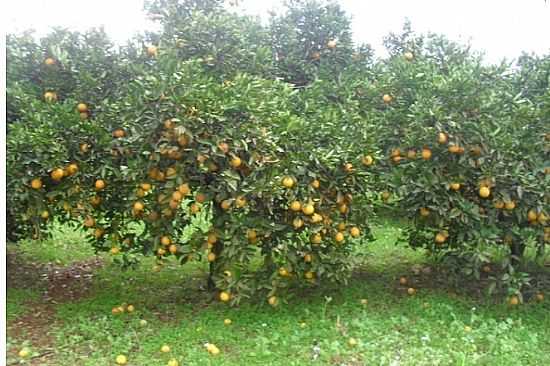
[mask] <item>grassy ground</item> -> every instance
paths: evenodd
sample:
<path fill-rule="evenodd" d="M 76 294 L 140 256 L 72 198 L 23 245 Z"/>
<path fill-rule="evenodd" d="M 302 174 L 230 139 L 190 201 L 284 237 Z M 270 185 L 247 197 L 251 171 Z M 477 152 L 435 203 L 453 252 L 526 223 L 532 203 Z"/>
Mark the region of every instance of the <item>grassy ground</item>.
<path fill-rule="evenodd" d="M 35 365 L 113 365 L 118 354 L 127 355 L 129 365 L 165 365 L 173 357 L 183 365 L 463 365 L 550 365 L 550 302 L 524 304 L 514 308 L 477 296 L 463 295 L 459 288 L 444 287 L 446 281 L 435 271 L 422 271 L 415 275 L 414 268 L 431 268 L 422 254 L 394 244 L 399 229 L 388 223 L 381 223 L 374 229 L 377 240 L 365 250 L 363 264 L 346 287 L 327 287 L 301 294 L 276 308 L 266 307 L 264 299 L 232 308 L 211 300 L 211 295 L 201 289 L 207 275 L 203 266 L 183 267 L 171 262 L 159 272 L 152 272 L 153 262 L 148 259 L 138 268 L 123 273 L 105 257 L 102 266 L 86 267 L 75 286 L 88 288 L 71 298 L 58 291 L 47 304 L 42 299 L 44 285 L 31 279 L 18 283 L 19 277 L 8 277 L 8 363 L 19 363 L 17 352 L 22 346 L 29 346 L 34 358 L 28 362 Z M 21 262 L 54 262 L 54 270 L 61 274 L 67 268 L 81 268 L 82 260 L 89 260 L 92 255 L 75 230 L 46 242 L 24 242 L 15 255 Z M 134 304 L 136 311 L 113 316 L 110 309 L 122 304 Z M 208 342 L 216 345 L 222 350 L 218 356 L 210 356 L 203 345 Z M 418 294 L 409 297 L 406 292 L 409 285 L 418 288 Z M 407 276 L 409 284 L 400 286 L 399 276 Z M 171 347 L 170 353 L 160 353 L 163 343 Z M 11 266 L 10 272 L 21 270 L 21 265 Z M 72 283 L 62 281 L 60 286 L 75 287 Z M 224 325 L 224 319 L 232 319 L 232 325 Z M 352 338 L 358 342 L 353 346 L 348 342 Z"/>

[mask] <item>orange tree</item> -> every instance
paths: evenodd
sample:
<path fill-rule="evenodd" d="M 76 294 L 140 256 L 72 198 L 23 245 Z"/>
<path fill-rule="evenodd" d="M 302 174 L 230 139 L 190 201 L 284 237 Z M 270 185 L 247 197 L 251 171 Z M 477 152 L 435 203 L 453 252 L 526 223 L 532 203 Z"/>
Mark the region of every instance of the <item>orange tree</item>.
<path fill-rule="evenodd" d="M 191 26 L 182 30 L 169 27 L 158 35 L 148 34 L 143 47 L 129 46 L 121 51 L 115 66 L 132 72 L 133 81 L 113 86 L 113 99 L 106 98 L 91 118 L 81 119 L 83 96 L 75 90 L 72 98 L 29 98 L 16 109 L 18 118 L 8 136 L 9 202 L 21 227 L 32 229 L 37 236 L 51 217 L 78 221 L 86 228 L 91 243 L 98 250 L 109 251 L 124 264 L 133 264 L 141 254 L 157 256 L 160 264 L 167 256 L 174 256 L 184 263 L 195 260 L 207 260 L 210 264 L 210 285 L 217 288 L 220 300 L 236 302 L 261 290 L 271 305 L 277 305 L 279 294 L 292 284 L 310 285 L 325 281 L 344 281 L 351 267 L 352 248 L 370 233 L 366 222 L 369 207 L 363 197 L 370 175 L 361 168 L 361 145 L 353 140 L 363 124 L 357 106 L 346 106 L 346 89 L 336 101 L 324 88 L 338 92 L 336 84 L 318 82 L 299 94 L 290 84 L 261 77 L 273 73 L 270 64 L 241 62 L 250 52 L 265 53 L 257 38 L 242 38 L 260 26 L 219 9 L 206 12 L 196 8 L 202 2 L 183 2 L 183 8 L 177 8 L 168 18 L 183 16 Z M 226 33 L 227 40 L 217 42 L 204 33 L 212 27 Z M 190 233 L 187 229 L 199 215 L 210 223 Z M 190 44 L 215 44 L 213 48 L 182 48 L 182 33 Z"/>
<path fill-rule="evenodd" d="M 352 55 L 354 50 L 350 25 L 350 20 L 338 4 L 331 2 L 305 1 L 289 1 L 287 11 L 281 15 L 272 14 L 270 21 L 270 32 L 271 44 L 276 71 L 276 75 L 284 80 L 297 86 L 304 86 L 316 79 L 332 79 L 338 77 L 344 69 L 352 64 Z"/>
<path fill-rule="evenodd" d="M 17 168 L 8 172 L 8 205 L 7 210 L 8 236 L 13 240 L 25 232 L 24 225 L 16 223 L 22 216 L 27 223 L 29 218 L 25 208 L 20 207 L 21 199 L 21 181 L 29 172 L 32 166 L 64 160 L 70 162 L 75 154 L 67 142 L 84 134 L 93 136 L 95 130 L 87 123 L 80 123 L 78 119 L 84 121 L 94 117 L 110 99 L 116 98 L 121 85 L 131 77 L 127 59 L 114 51 L 113 46 L 103 30 L 93 30 L 83 33 L 73 32 L 58 29 L 36 42 L 31 31 L 16 35 L 7 35 L 7 118 L 9 135 L 13 137 L 8 140 L 8 162 L 19 160 Z M 35 144 L 44 147 L 43 154 L 34 154 Z M 63 108 L 54 103 L 68 101 Z M 36 210 L 44 208 L 34 202 L 33 206 Z M 31 125 L 37 127 L 32 131 L 27 131 Z M 23 157 L 16 154 L 20 152 L 24 153 Z"/>
<path fill-rule="evenodd" d="M 392 36 L 387 39 L 391 57 L 379 65 L 376 79 L 368 90 L 362 104 L 374 110 L 373 116 L 379 129 L 381 151 L 385 157 L 383 183 L 389 191 L 396 195 L 395 208 L 411 219 L 412 227 L 408 232 L 408 242 L 414 246 L 423 246 L 435 253 L 445 253 L 447 259 L 455 261 L 457 267 L 477 276 L 490 259 L 491 248 L 500 247 L 510 260 L 504 262 L 506 271 L 498 280 L 507 285 L 510 291 L 521 296 L 520 288 L 529 281 L 525 274 L 515 271 L 513 264 L 521 257 L 526 247 L 530 246 L 541 254 L 548 239 L 549 188 L 548 163 L 548 89 L 533 98 L 522 97 L 518 85 L 526 84 L 517 80 L 526 73 L 512 73 L 506 65 L 485 66 L 481 59 L 464 48 L 434 34 L 424 39 L 406 33 L 403 37 Z M 548 73 L 547 65 L 540 63 L 540 74 Z"/>

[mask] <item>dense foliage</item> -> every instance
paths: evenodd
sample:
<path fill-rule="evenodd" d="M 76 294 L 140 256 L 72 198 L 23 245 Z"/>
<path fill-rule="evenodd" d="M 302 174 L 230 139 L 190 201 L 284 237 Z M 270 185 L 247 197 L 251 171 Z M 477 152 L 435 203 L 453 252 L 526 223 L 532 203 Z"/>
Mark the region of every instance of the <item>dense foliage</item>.
<path fill-rule="evenodd" d="M 39 236 L 52 217 L 82 222 L 96 250 L 110 251 L 122 264 L 133 264 L 142 253 L 163 259 L 174 254 L 182 263 L 203 259 L 210 262 L 210 287 L 218 289 L 220 300 L 236 302 L 260 290 L 274 306 L 283 290 L 297 284 L 310 285 L 325 281 L 345 281 L 353 265 L 354 247 L 368 243 L 373 206 L 387 206 L 413 223 L 405 236 L 410 245 L 425 247 L 475 276 L 489 262 L 489 251 L 496 247 L 507 254 L 505 275 L 498 279 L 518 295 L 528 279 L 513 270 L 527 247 L 541 255 L 550 240 L 550 121 L 550 58 L 524 55 L 516 65 L 488 65 L 471 50 L 437 35 L 416 35 L 407 23 L 401 35 L 390 34 L 385 41 L 390 57 L 376 60 L 369 45 L 353 45 L 348 17 L 337 4 L 312 1 L 291 1 L 285 14 L 273 15 L 268 25 L 225 9 L 221 1 L 156 0 L 145 4 L 152 18 L 160 22 L 160 32 L 143 35 L 116 50 L 101 30 L 81 34 L 58 29 L 37 43 L 30 34 L 8 36 L 8 206 L 10 234 Z"/>

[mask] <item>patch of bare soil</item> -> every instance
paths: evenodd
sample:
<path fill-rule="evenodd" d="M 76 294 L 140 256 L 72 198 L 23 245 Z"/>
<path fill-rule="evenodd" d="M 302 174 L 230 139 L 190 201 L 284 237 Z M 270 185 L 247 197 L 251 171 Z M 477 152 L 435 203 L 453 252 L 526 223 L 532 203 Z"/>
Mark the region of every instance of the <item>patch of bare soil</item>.
<path fill-rule="evenodd" d="M 29 309 L 26 313 L 14 320 L 8 322 L 7 331 L 8 338 L 13 340 L 30 342 L 33 350 L 37 352 L 29 361 L 29 365 L 53 365 L 52 360 L 55 354 L 55 340 L 51 334 L 51 330 L 61 322 L 56 318 L 55 309 L 56 304 L 76 301 L 89 295 L 91 285 L 95 270 L 104 264 L 98 257 L 66 266 L 61 266 L 50 263 L 42 263 L 30 262 L 20 257 L 15 253 L 8 251 L 6 259 L 7 267 L 7 288 L 21 288 L 36 289 L 41 292 L 41 297 L 37 300 L 29 300 L 24 304 Z M 15 359 L 7 364 L 15 364 L 19 361 L 17 355 L 19 350 L 14 347 L 8 350 L 8 360 Z"/>
<path fill-rule="evenodd" d="M 488 290 L 494 280 L 502 277 L 504 273 L 497 265 L 487 265 L 477 278 L 456 271 L 452 271 L 444 266 L 435 266 L 415 264 L 408 269 L 404 270 L 398 275 L 384 276 L 384 281 L 389 281 L 386 287 L 397 294 L 407 296 L 410 287 L 420 292 L 424 289 L 434 289 L 446 292 L 451 297 L 465 296 L 481 302 L 502 302 L 507 294 L 506 289 L 497 287 L 492 295 L 488 295 Z M 532 286 L 523 289 L 524 301 L 528 301 L 540 291 L 547 292 L 550 288 L 550 273 L 543 268 L 534 269 L 529 267 L 529 274 Z M 371 281 L 381 281 L 380 272 L 372 273 L 366 270 L 355 272 L 354 277 L 360 280 Z M 405 283 L 401 283 L 401 277 L 405 277 Z"/>

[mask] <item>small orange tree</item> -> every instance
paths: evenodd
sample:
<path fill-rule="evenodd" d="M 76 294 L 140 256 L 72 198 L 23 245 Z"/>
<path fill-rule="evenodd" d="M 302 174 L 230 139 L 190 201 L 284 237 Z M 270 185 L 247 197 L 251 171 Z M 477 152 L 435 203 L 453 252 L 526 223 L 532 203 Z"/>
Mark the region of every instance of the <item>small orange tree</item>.
<path fill-rule="evenodd" d="M 448 258 L 459 259 L 459 267 L 477 276 L 490 259 L 489 249 L 503 244 L 510 260 L 504 263 L 507 272 L 500 278 L 516 294 L 527 281 L 524 275 L 515 271 L 512 264 L 520 258 L 528 245 L 540 254 L 548 241 L 549 186 L 550 182 L 547 169 L 549 148 L 546 103 L 547 94 L 528 99 L 520 95 L 516 82 L 521 73 L 511 74 L 506 66 L 484 66 L 481 59 L 460 46 L 437 36 L 431 36 L 425 40 L 406 33 L 405 37 L 388 37 L 392 57 L 381 65 L 376 87 L 371 88 L 371 98 L 377 92 L 379 101 L 374 117 L 381 128 L 379 133 L 384 142 L 382 147 L 385 157 L 385 185 L 398 197 L 395 203 L 400 211 L 410 218 L 413 224 L 407 238 L 411 245 L 427 247 L 431 252 L 445 252 Z"/>

